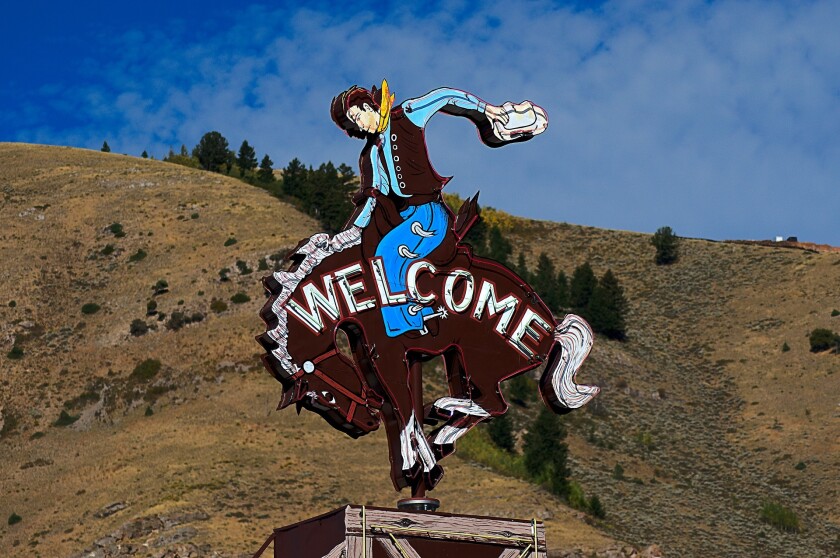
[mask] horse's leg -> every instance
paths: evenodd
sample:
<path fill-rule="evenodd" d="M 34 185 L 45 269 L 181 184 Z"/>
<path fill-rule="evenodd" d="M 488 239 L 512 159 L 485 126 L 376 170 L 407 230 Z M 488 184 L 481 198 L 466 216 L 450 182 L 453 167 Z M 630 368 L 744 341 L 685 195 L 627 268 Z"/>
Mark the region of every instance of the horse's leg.
<path fill-rule="evenodd" d="M 514 370 L 519 359 L 510 362 L 500 354 L 494 361 L 493 370 L 481 370 L 476 377 L 469 373 L 468 362 L 480 359 L 470 351 L 462 349 L 453 349 L 446 353 L 447 375 L 450 387 L 450 397 L 442 398 L 434 402 L 430 410 L 430 415 L 440 417 L 448 417 L 447 421 L 430 435 L 430 441 L 437 457 L 441 459 L 451 454 L 455 448 L 455 442 L 477 424 L 493 416 L 499 416 L 507 410 L 507 405 L 498 390 L 498 383 L 504 374 Z"/>
<path fill-rule="evenodd" d="M 405 354 L 398 349 L 380 353 L 375 361 L 376 370 L 387 398 L 383 411 L 385 415 L 391 465 L 391 476 L 395 487 L 399 490 L 410 485 L 414 493 L 423 483 L 428 487 L 430 479 L 437 483 L 442 473 L 422 430 L 422 379 L 418 376 L 419 364 L 414 367 Z M 412 386 L 419 386 L 421 390 L 415 395 L 416 389 L 412 390 Z M 419 401 L 419 409 L 414 408 Z"/>

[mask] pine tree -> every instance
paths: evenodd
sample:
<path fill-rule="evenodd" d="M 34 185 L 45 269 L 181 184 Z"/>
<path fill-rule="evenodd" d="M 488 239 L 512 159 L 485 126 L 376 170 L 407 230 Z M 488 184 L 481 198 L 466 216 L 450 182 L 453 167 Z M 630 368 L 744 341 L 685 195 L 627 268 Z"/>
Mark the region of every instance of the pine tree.
<path fill-rule="evenodd" d="M 284 194 L 303 200 L 306 196 L 305 195 L 307 176 L 307 169 L 298 158 L 294 158 L 283 170 L 283 175 L 282 182 Z"/>
<path fill-rule="evenodd" d="M 551 491 L 562 496 L 568 493 L 568 478 L 570 473 L 567 465 L 568 447 L 564 442 L 566 435 L 566 430 L 559 418 L 544 406 L 524 437 L 524 461 L 525 467 L 531 477 L 536 481 L 546 483 Z"/>
<path fill-rule="evenodd" d="M 188 157 L 190 156 L 186 146 L 183 143 L 180 149 L 180 155 L 183 157 Z"/>
<path fill-rule="evenodd" d="M 524 407 L 528 407 L 528 403 L 536 394 L 535 383 L 529 378 L 528 374 L 521 374 L 516 376 L 509 381 L 509 388 L 511 400 L 515 403 Z"/>
<path fill-rule="evenodd" d="M 488 428 L 488 432 L 491 439 L 498 447 L 512 454 L 515 448 L 515 440 L 513 434 L 513 430 L 510 418 L 506 415 L 493 418 L 489 423 Z"/>
<path fill-rule="evenodd" d="M 554 264 L 544 251 L 539 256 L 536 270 L 533 279 L 533 286 L 535 290 L 540 296 L 552 312 L 559 308 L 558 290 L 557 285 Z"/>
<path fill-rule="evenodd" d="M 528 268 L 525 259 L 524 253 L 520 251 L 515 269 L 515 271 L 527 284 L 532 282 Z"/>
<path fill-rule="evenodd" d="M 221 167 L 229 162 L 230 156 L 230 152 L 228 148 L 228 142 L 218 131 L 212 131 L 205 134 L 204 135 L 194 149 L 192 155 L 198 159 L 200 165 L 203 169 L 215 172 L 221 172 Z"/>
<path fill-rule="evenodd" d="M 341 230 L 352 212 L 353 206 L 350 200 L 351 193 L 355 188 L 355 175 L 350 167 L 346 165 L 341 165 L 338 170 L 331 162 L 327 162 L 315 170 L 310 170 L 307 174 L 307 187 L 309 194 L 303 201 L 304 207 L 311 216 L 317 217 L 327 232 L 334 233 Z"/>
<path fill-rule="evenodd" d="M 493 225 L 490 229 L 488 237 L 487 256 L 491 259 L 495 260 L 505 265 L 509 265 L 509 259 L 512 252 L 512 245 L 503 235 L 500 229 L 497 225 Z"/>
<path fill-rule="evenodd" d="M 651 239 L 651 243 L 656 247 L 655 263 L 658 265 L 668 265 L 677 261 L 679 257 L 679 239 L 674 233 L 671 227 L 665 226 L 658 229 Z"/>
<path fill-rule="evenodd" d="M 146 150 L 144 150 L 141 155 L 142 158 L 147 159 L 149 156 Z"/>
<path fill-rule="evenodd" d="M 274 175 L 272 166 L 273 162 L 267 153 L 263 158 L 260 164 L 259 169 L 257 173 L 257 178 L 262 182 L 269 183 L 274 181 Z"/>
<path fill-rule="evenodd" d="M 597 279 L 590 265 L 586 262 L 575 269 L 570 283 L 569 304 L 573 311 L 588 320 L 589 318 L 589 306 L 591 298 L 597 284 Z"/>
<path fill-rule="evenodd" d="M 257 166 L 257 158 L 255 150 L 252 146 L 251 147 L 246 139 L 241 144 L 236 161 L 236 162 L 240 170 L 240 176 L 244 176 L 246 172 L 254 170 Z"/>
<path fill-rule="evenodd" d="M 479 218 L 470 229 L 463 240 L 471 246 L 475 255 L 488 257 L 487 243 L 488 229 L 487 225 L 483 218 Z"/>
<path fill-rule="evenodd" d="M 101 151 L 107 153 L 111 152 L 111 149 L 107 141 L 104 141 L 102 147 L 101 146 Z"/>
<path fill-rule="evenodd" d="M 562 312 L 565 309 L 569 307 L 570 303 L 569 282 L 565 273 L 561 270 L 558 274 L 556 282 L 557 286 L 557 290 L 558 310 Z"/>
<path fill-rule="evenodd" d="M 608 270 L 598 283 L 592 295 L 589 306 L 589 316 L 590 324 L 594 330 L 605 335 L 611 339 L 624 340 L 626 336 L 625 314 L 627 307 L 627 302 L 621 286 L 612 271 Z"/>

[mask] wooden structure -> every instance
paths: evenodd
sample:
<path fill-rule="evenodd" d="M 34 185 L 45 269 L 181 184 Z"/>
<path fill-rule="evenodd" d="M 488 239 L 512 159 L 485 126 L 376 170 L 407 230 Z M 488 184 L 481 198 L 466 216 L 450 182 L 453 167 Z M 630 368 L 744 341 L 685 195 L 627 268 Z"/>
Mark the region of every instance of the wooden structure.
<path fill-rule="evenodd" d="M 292 525 L 276 529 L 254 556 L 259 558 L 273 541 L 274 558 L 547 558 L 544 527 L 542 522 L 426 512 L 406 511 L 382 508 L 349 505 L 323 515 Z"/>

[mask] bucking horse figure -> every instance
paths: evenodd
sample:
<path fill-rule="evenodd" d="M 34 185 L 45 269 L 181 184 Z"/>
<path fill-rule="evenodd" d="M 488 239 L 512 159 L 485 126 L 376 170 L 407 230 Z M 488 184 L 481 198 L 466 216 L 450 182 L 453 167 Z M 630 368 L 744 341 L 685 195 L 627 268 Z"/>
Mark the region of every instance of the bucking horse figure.
<path fill-rule="evenodd" d="M 381 89 L 354 99 L 354 87 L 333 100 L 333 119 L 351 134 L 368 139 L 360 160 L 362 188 L 356 198 L 357 210 L 343 230 L 332 236 L 322 232 L 302 241 L 287 257 L 288 267 L 263 279 L 269 297 L 261 312 L 267 331 L 256 338 L 265 349 L 264 364 L 284 388 L 279 409 L 293 404 L 320 414 L 334 427 L 355 438 L 376 430 L 384 419 L 389 445 L 392 481 L 397 490 L 411 486 L 413 497 L 435 487 L 444 473 L 439 461 L 454 451 L 456 441 L 479 422 L 503 415 L 508 406 L 500 390 L 500 382 L 545 364 L 539 387 L 544 400 L 557 414 L 581 407 L 598 393 L 598 387 L 575 384 L 575 375 L 593 345 L 592 330 L 582 318 L 569 314 L 558 324 L 548 307 L 522 278 L 498 262 L 476 256 L 462 238 L 479 217 L 477 198 L 465 200 L 456 216 L 442 200 L 441 190 L 448 180 L 436 174 L 428 162 L 422 130 L 431 110 L 466 116 L 477 123 L 483 141 L 492 146 L 527 139 L 544 128 L 544 112 L 533 104 L 493 106 L 457 90 L 437 90 L 392 109 L 385 82 Z M 440 356 L 444 361 L 449 395 L 428 403 L 423 400 L 422 362 Z M 349 341 L 349 353 L 342 352 L 338 337 L 343 333 Z M 431 434 L 424 433 L 423 425 L 433 425 Z"/>

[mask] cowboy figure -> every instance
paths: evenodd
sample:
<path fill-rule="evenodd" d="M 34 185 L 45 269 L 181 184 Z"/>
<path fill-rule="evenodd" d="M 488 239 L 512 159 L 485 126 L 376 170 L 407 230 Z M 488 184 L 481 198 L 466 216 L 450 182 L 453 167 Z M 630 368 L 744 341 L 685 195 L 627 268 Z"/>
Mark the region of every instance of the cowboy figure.
<path fill-rule="evenodd" d="M 381 308 L 387 335 L 393 338 L 408 332 L 426 333 L 424 321 L 440 314 L 432 307 L 424 305 L 406 295 L 406 273 L 409 266 L 417 260 L 430 257 L 433 251 L 447 244 L 435 254 L 453 254 L 457 238 L 451 234 L 452 214 L 442 198 L 441 190 L 452 177 L 440 177 L 431 164 L 425 142 L 425 126 L 431 116 L 438 112 L 467 117 L 477 125 L 485 143 L 494 147 L 512 141 L 521 141 L 531 136 L 526 134 L 511 140 L 502 141 L 490 131 L 501 129 L 508 123 L 509 115 L 505 108 L 492 105 L 467 92 L 448 88 L 438 88 L 421 97 L 407 100 L 396 106 L 384 80 L 381 89 L 368 90 L 354 86 L 336 96 L 331 103 L 331 116 L 335 123 L 350 136 L 367 140 L 360 156 L 360 191 L 354 198 L 356 209 L 348 224 L 363 230 L 373 219 L 384 236 L 376 247 L 373 261 L 378 262 L 387 282 L 388 292 L 395 295 L 395 303 Z"/>

